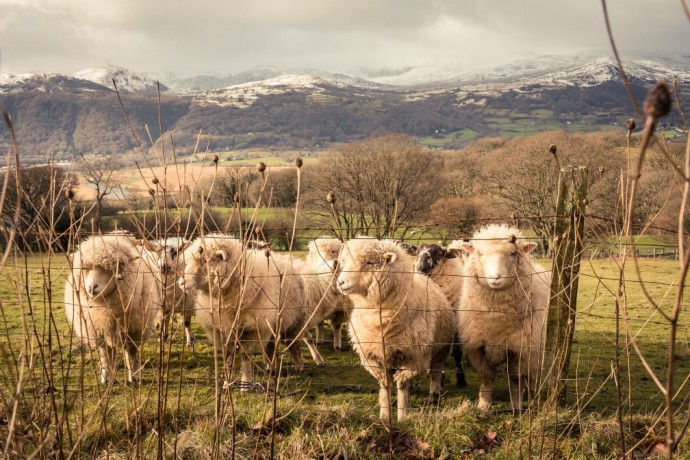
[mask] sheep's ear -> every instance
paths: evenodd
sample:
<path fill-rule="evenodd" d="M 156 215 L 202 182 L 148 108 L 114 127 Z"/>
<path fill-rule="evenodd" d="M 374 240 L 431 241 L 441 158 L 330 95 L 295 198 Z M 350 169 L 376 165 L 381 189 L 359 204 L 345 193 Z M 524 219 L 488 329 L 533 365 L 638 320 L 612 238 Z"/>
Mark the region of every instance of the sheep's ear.
<path fill-rule="evenodd" d="M 460 244 L 460 248 L 470 254 L 472 254 L 475 250 L 476 249 L 472 246 L 471 242 L 463 242 L 461 243 Z"/>
<path fill-rule="evenodd" d="M 407 244 L 403 244 L 402 247 L 406 250 L 407 254 L 415 256 L 418 254 L 418 247 L 415 245 Z"/>
<path fill-rule="evenodd" d="M 214 258 L 221 261 L 226 261 L 227 259 L 227 255 L 226 251 L 222 250 L 217 250 L 214 255 Z"/>
<path fill-rule="evenodd" d="M 450 248 L 446 248 L 445 252 L 444 253 L 444 258 L 449 259 L 457 258 L 457 252 L 461 250 L 460 249 Z"/>
<path fill-rule="evenodd" d="M 397 255 L 395 253 L 391 252 L 387 252 L 383 254 L 383 258 L 384 262 L 389 264 L 393 263 L 397 259 Z"/>
<path fill-rule="evenodd" d="M 528 254 L 535 250 L 538 246 L 538 242 L 521 242 L 520 246 L 522 250 L 525 254 Z"/>
<path fill-rule="evenodd" d="M 316 242 L 313 240 L 308 242 L 308 249 L 310 253 L 314 253 L 315 254 L 317 253 Z"/>
<path fill-rule="evenodd" d="M 186 240 L 184 240 L 181 244 L 178 249 L 178 252 L 182 252 L 192 245 L 192 241 Z"/>
<path fill-rule="evenodd" d="M 152 252 L 156 252 L 157 250 L 153 243 L 146 239 L 141 239 L 143 240 L 139 240 L 141 245 L 147 250 Z"/>

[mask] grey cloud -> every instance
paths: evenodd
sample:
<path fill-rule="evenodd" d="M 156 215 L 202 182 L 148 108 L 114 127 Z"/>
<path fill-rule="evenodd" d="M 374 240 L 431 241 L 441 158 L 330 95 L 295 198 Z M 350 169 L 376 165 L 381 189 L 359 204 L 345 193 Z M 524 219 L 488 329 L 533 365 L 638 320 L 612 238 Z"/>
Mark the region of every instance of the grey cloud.
<path fill-rule="evenodd" d="M 361 66 L 400 66 L 440 60 L 448 61 L 466 57 L 490 60 L 525 52 L 540 54 L 609 48 L 600 2 L 545 1 L 407 0 L 231 0 L 224 2 L 205 0 L 184 1 L 178 0 L 113 0 L 94 2 L 83 0 L 36 0 L 24 7 L 8 5 L 0 0 L 0 45 L 3 51 L 3 71 L 27 71 L 40 67 L 47 71 L 72 71 L 109 62 L 138 70 L 160 71 L 171 70 L 178 73 L 235 72 L 260 64 L 322 68 L 342 71 Z M 647 0 L 608 1 L 616 39 L 621 49 L 682 49 L 690 34 L 690 26 L 676 3 L 658 2 L 652 7 Z M 11 10 L 13 20 L 7 20 L 6 10 Z"/>

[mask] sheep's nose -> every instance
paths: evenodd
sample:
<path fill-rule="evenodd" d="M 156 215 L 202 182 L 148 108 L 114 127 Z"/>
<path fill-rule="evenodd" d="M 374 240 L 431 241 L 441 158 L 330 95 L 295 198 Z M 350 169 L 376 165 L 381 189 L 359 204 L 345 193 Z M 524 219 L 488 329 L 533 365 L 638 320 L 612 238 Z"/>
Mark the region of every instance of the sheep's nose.
<path fill-rule="evenodd" d="M 345 284 L 345 281 L 340 279 L 338 279 L 338 285 L 342 286 L 343 285 Z"/>
<path fill-rule="evenodd" d="M 98 284 L 95 283 L 88 286 L 87 287 L 87 292 L 92 295 L 96 294 L 98 292 L 99 288 Z"/>

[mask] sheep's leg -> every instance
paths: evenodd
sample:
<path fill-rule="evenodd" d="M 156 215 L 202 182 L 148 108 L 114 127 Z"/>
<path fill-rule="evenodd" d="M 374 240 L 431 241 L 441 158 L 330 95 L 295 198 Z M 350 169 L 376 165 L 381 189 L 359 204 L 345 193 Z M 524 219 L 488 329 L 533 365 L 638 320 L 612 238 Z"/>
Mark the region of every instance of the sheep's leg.
<path fill-rule="evenodd" d="M 115 358 L 115 350 L 107 345 L 103 344 L 98 348 L 100 368 L 100 380 L 102 384 L 106 384 L 114 380 L 116 363 Z"/>
<path fill-rule="evenodd" d="M 455 367 L 456 375 L 456 386 L 459 388 L 466 388 L 467 386 L 466 378 L 462 362 L 462 347 L 456 334 L 453 346 L 452 347 L 452 353 L 454 360 L 456 368 Z"/>
<path fill-rule="evenodd" d="M 334 348 L 337 352 L 342 350 L 342 329 L 343 323 L 337 322 L 335 320 L 331 320 L 331 326 L 333 333 Z"/>
<path fill-rule="evenodd" d="M 479 372 L 482 377 L 482 382 L 480 386 L 478 405 L 479 410 L 488 410 L 492 403 L 492 395 L 495 378 L 495 370 L 486 360 L 486 356 L 482 348 L 466 350 L 471 365 Z"/>
<path fill-rule="evenodd" d="M 307 346 L 314 361 L 317 366 L 321 366 L 325 365 L 325 361 L 319 352 L 314 341 L 314 340 L 309 331 L 305 331 L 303 335 L 302 339 Z"/>
<path fill-rule="evenodd" d="M 324 321 L 322 321 L 317 324 L 316 328 L 315 337 L 315 341 L 317 345 L 322 345 L 325 340 L 325 326 Z"/>
<path fill-rule="evenodd" d="M 438 404 L 442 387 L 443 377 L 444 374 L 443 369 L 444 360 L 438 359 L 432 359 L 429 371 L 430 384 L 429 397 L 429 401 L 433 404 Z M 445 357 L 448 354 L 444 354 Z"/>
<path fill-rule="evenodd" d="M 241 354 L 240 379 L 240 386 L 241 392 L 248 392 L 251 388 L 253 381 L 253 364 L 251 358 L 244 350 Z"/>
<path fill-rule="evenodd" d="M 334 348 L 336 351 L 340 351 L 343 349 L 342 340 L 342 332 L 343 326 L 347 321 L 347 314 L 343 311 L 337 311 L 330 320 L 333 333 Z"/>
<path fill-rule="evenodd" d="M 192 333 L 191 324 L 191 319 L 192 313 L 185 311 L 184 314 L 183 319 L 184 331 L 185 329 L 186 345 L 191 348 L 194 344 L 194 337 Z"/>
<path fill-rule="evenodd" d="M 288 348 L 294 362 L 295 370 L 300 373 L 304 371 L 304 362 L 301 351 L 301 345 L 300 341 L 296 341 Z M 318 354 L 318 349 L 317 351 L 314 346 L 316 353 L 320 358 L 320 354 Z"/>
<path fill-rule="evenodd" d="M 391 397 L 388 385 L 387 385 L 382 381 L 380 384 L 379 395 L 380 417 L 383 420 L 388 420 L 390 416 L 391 404 Z"/>
<path fill-rule="evenodd" d="M 129 383 L 137 382 L 141 382 L 141 370 L 138 352 L 138 347 L 133 343 L 129 343 L 125 345 L 125 364 L 127 368 L 128 375 L 127 379 Z"/>
<path fill-rule="evenodd" d="M 516 376 L 510 376 L 509 381 L 511 405 L 513 412 L 521 410 L 522 404 L 523 388 L 521 384 L 522 383 L 520 378 Z"/>
<path fill-rule="evenodd" d="M 403 382 L 397 382 L 397 420 L 400 421 L 407 417 L 409 408 L 409 392 L 410 380 Z"/>

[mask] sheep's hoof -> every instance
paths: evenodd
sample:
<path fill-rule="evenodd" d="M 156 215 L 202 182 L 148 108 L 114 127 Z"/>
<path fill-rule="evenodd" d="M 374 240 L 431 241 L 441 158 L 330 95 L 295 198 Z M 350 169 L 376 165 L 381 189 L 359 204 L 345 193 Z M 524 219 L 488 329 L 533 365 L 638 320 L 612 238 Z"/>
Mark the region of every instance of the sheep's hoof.
<path fill-rule="evenodd" d="M 438 405 L 440 401 L 440 393 L 431 393 L 429 396 L 429 403 L 433 405 Z"/>
<path fill-rule="evenodd" d="M 489 402 L 480 400 L 477 404 L 477 409 L 478 407 L 479 411 L 486 413 L 490 411 L 491 407 L 491 403 Z"/>

